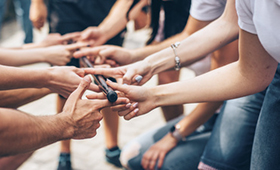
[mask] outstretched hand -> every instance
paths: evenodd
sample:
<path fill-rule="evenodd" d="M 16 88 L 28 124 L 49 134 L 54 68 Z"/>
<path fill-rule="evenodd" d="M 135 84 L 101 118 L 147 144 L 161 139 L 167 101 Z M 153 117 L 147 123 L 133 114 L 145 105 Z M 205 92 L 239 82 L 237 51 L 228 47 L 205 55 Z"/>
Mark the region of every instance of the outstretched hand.
<path fill-rule="evenodd" d="M 97 68 L 91 69 L 93 68 L 88 68 L 84 69 L 86 74 L 100 74 L 105 76 L 106 77 L 122 78 L 124 84 L 142 85 L 148 81 L 152 76 L 152 73 L 149 64 L 144 60 L 138 62 L 124 66 L 113 68 Z"/>
<path fill-rule="evenodd" d="M 88 48 L 84 48 L 81 50 L 74 53 L 73 56 L 76 58 L 80 58 L 84 56 L 87 56 L 93 64 L 108 64 L 114 67 L 122 65 L 131 64 L 133 61 L 133 54 L 131 50 L 116 46 L 112 45 L 102 45 L 104 46 L 100 46 Z"/>
<path fill-rule="evenodd" d="M 128 98 L 131 102 L 131 103 L 120 105 L 115 106 L 111 107 L 113 111 L 117 111 L 119 115 L 124 117 L 124 119 L 129 120 L 134 117 L 142 115 L 147 113 L 156 107 L 154 104 L 155 104 L 153 96 L 151 92 L 148 88 L 141 86 L 123 85 L 111 82 L 109 79 L 106 83 L 115 90 L 120 91 L 124 97 Z M 88 95 L 87 98 L 91 98 L 94 96 Z"/>
<path fill-rule="evenodd" d="M 82 139 L 94 137 L 96 135 L 96 131 L 100 126 L 100 122 L 103 117 L 100 111 L 103 108 L 108 107 L 114 105 L 108 101 L 102 93 L 93 95 L 92 96 L 91 100 L 86 99 L 82 99 L 84 92 L 90 87 L 91 81 L 91 77 L 87 76 L 82 79 L 82 80 L 77 89 L 71 94 L 66 102 L 61 114 L 66 115 L 69 124 L 73 132 L 70 138 L 77 139 Z M 120 98 L 113 104 L 124 104 L 128 102 L 128 99 L 124 98 Z"/>

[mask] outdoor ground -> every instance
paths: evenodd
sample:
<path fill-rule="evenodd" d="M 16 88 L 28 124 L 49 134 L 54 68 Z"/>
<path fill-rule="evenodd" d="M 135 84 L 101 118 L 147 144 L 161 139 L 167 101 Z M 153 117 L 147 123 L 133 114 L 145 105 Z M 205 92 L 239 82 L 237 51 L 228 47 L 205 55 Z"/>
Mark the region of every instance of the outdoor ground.
<path fill-rule="evenodd" d="M 116 170 L 120 169 L 106 163 L 104 156 L 105 141 L 104 137 L 103 126 L 101 125 L 97 132 L 97 134 L 94 138 L 85 140 L 73 140 L 72 145 L 72 162 L 74 170 Z M 139 135 L 151 129 L 164 125 L 164 120 L 160 109 L 156 109 L 147 114 L 129 121 L 126 121 L 121 117 L 119 133 L 119 146 L 122 148 L 127 142 Z M 59 148 L 59 143 L 57 142 L 36 151 L 18 170 L 55 170 L 58 162 Z M 56 106 L 56 94 L 51 94 L 46 97 L 21 107 L 18 109 L 25 112 L 36 115 L 52 115 L 56 114 L 55 108 Z M 1 47 L 13 47 L 22 45 L 23 34 L 15 21 L 5 24 L 2 32 Z M 130 25 L 124 45 L 127 48 L 138 48 L 143 46 L 147 36 L 147 30 L 133 32 Z M 39 41 L 44 38 L 47 32 L 47 26 L 42 31 L 34 30 L 35 36 L 35 41 Z M 193 72 L 185 68 L 182 69 L 181 80 L 190 78 L 194 76 Z M 29 65 L 24 67 L 31 67 L 36 68 L 49 67 L 49 65 L 44 63 L 38 63 L 40 64 Z M 155 76 L 144 86 L 155 86 L 157 83 L 157 77 Z M 189 113 L 194 108 L 195 104 L 185 105 L 185 114 Z"/>

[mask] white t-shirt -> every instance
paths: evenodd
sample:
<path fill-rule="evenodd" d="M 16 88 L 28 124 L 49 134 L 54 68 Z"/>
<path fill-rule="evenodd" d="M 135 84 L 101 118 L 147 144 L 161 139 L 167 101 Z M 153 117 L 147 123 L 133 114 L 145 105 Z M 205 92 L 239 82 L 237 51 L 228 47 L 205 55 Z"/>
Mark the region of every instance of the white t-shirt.
<path fill-rule="evenodd" d="M 275 59 L 280 63 L 280 0 L 236 0 L 236 6 L 238 17 L 238 22 L 241 29 L 253 34 L 257 34 L 260 41 L 263 46 L 268 53 Z"/>
<path fill-rule="evenodd" d="M 211 21 L 216 19 L 221 16 L 225 8 L 225 7 L 227 0 L 192 0 L 191 8 L 190 11 L 190 15 L 194 18 L 201 21 Z"/>

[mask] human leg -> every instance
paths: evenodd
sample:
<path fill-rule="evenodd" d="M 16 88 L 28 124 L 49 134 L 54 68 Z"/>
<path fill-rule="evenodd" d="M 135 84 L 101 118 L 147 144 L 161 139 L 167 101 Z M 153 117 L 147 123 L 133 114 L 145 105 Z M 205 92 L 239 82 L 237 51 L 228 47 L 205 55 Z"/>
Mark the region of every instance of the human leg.
<path fill-rule="evenodd" d="M 119 117 L 116 112 L 114 112 L 109 108 L 105 108 L 101 111 L 103 115 L 103 120 L 105 135 L 105 141 L 106 147 L 105 151 L 106 161 L 113 164 L 118 167 L 121 167 L 120 160 L 119 162 L 120 152 L 121 152 L 118 146 L 118 133 L 119 121 Z"/>
<path fill-rule="evenodd" d="M 250 165 L 251 152 L 255 131 L 256 124 L 258 119 L 260 110 L 262 106 L 263 99 L 265 95 L 265 91 L 259 93 L 236 99 L 226 101 L 222 108 L 213 130 L 210 138 L 206 146 L 203 154 L 201 158 L 201 162 L 199 168 L 203 170 L 210 167 L 213 169 L 245 170 L 249 169 Z"/>
<path fill-rule="evenodd" d="M 3 19 L 5 14 L 7 3 L 7 1 L 5 0 L 1 0 L 0 3 L 0 29 L 1 31 Z"/>
<path fill-rule="evenodd" d="M 25 34 L 24 44 L 25 43 L 32 43 L 33 41 L 33 27 L 31 22 L 29 18 L 29 12 L 31 1 L 29 0 L 14 0 L 15 11 L 17 16 L 17 19 L 21 26 Z"/>
<path fill-rule="evenodd" d="M 199 129 L 192 134 L 187 137 L 187 141 L 182 141 L 166 155 L 164 163 L 162 169 L 192 169 L 196 169 L 205 144 L 210 134 L 207 134 L 207 132 L 211 131 L 211 124 L 215 122 L 211 120 L 205 124 L 207 128 L 201 129 L 203 128 L 197 128 Z M 167 122 L 167 124 L 162 127 L 149 131 L 141 135 L 127 144 L 123 149 L 120 159 L 124 167 L 135 170 L 139 169 L 143 169 L 141 165 L 141 161 L 144 154 L 150 147 L 166 135 L 171 127 L 179 122 L 184 116 L 181 116 L 177 118 Z"/>
<path fill-rule="evenodd" d="M 280 149 L 279 144 L 280 138 L 279 134 L 280 126 L 279 116 L 280 106 L 280 67 L 279 64 L 274 78 L 272 82 L 269 86 L 265 97 L 263 105 L 257 125 L 253 146 L 252 153 L 251 168 L 252 170 L 275 169 L 279 169 L 280 165 L 279 158 Z"/>
<path fill-rule="evenodd" d="M 174 105 L 170 106 L 165 106 L 161 107 L 165 120 L 168 121 L 173 119 L 183 114 L 184 112 L 184 110 L 183 105 Z M 179 80 L 180 71 L 179 73 L 179 71 L 171 70 L 173 71 L 169 71 L 163 72 L 158 74 L 158 79 L 159 83 L 158 83 L 159 85 L 164 84 L 175 82 Z"/>

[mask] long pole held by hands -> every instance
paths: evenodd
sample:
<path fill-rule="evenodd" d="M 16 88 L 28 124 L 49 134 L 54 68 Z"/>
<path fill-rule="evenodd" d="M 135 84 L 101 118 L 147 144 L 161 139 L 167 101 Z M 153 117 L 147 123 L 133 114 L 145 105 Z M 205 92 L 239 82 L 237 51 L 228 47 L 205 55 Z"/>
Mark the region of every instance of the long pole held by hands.
<path fill-rule="evenodd" d="M 92 75 L 94 79 L 97 84 L 102 90 L 105 94 L 108 100 L 108 101 L 112 102 L 112 103 L 116 101 L 118 97 L 116 92 L 114 91 L 113 90 L 111 87 L 106 84 L 106 78 L 102 75 Z M 87 56 L 83 56 L 81 59 L 82 61 L 87 67 L 92 68 L 93 68 L 92 64 L 91 63 L 86 57 Z"/>

